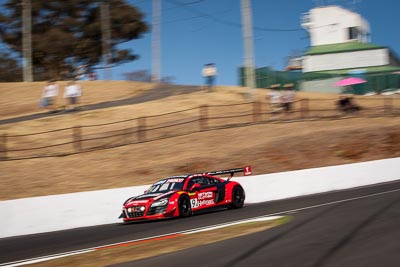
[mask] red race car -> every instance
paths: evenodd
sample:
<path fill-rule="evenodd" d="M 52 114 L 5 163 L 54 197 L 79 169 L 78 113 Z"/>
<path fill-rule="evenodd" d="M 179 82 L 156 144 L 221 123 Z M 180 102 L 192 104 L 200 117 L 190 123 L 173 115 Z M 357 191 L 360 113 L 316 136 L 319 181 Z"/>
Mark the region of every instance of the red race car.
<path fill-rule="evenodd" d="M 142 195 L 132 197 L 125 201 L 120 217 L 126 222 L 141 220 L 148 220 L 178 217 L 186 217 L 190 216 L 195 212 L 201 210 L 218 207 L 225 207 L 234 209 L 243 207 L 245 196 L 245 192 L 241 185 L 237 182 L 230 180 L 236 172 L 242 172 L 246 175 L 251 175 L 251 168 L 249 167 L 210 172 L 199 174 L 191 174 L 168 177 L 161 180 L 155 183 Z M 227 179 L 223 179 L 215 176 L 229 174 L 231 176 Z"/>

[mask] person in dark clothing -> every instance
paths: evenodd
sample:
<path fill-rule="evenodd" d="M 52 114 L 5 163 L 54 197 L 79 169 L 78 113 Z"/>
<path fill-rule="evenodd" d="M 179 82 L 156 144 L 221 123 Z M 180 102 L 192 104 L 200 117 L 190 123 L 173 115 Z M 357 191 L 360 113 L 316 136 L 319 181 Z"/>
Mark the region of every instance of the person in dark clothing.
<path fill-rule="evenodd" d="M 347 96 L 341 96 L 339 100 L 337 102 L 338 109 L 346 113 L 350 113 L 358 111 L 361 109 L 358 105 L 354 103 L 354 101 L 353 97 Z"/>

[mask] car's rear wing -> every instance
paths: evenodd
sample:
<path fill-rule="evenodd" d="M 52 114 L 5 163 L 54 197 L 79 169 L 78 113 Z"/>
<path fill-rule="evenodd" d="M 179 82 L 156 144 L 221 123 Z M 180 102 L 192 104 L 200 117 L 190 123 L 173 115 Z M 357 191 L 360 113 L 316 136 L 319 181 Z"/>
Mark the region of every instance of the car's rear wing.
<path fill-rule="evenodd" d="M 247 176 L 252 174 L 251 166 L 245 166 L 247 167 L 224 170 L 221 170 L 209 172 L 206 172 L 206 174 L 213 175 L 217 175 L 230 174 L 230 177 L 227 179 L 230 180 L 234 175 L 234 173 L 241 172 L 243 172 L 244 176 Z"/>

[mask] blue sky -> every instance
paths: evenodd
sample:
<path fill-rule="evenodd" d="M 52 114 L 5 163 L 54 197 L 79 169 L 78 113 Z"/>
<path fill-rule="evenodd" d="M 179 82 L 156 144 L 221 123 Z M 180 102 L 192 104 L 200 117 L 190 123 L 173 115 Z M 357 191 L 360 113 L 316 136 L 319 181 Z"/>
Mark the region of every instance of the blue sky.
<path fill-rule="evenodd" d="M 161 76 L 174 76 L 176 84 L 202 84 L 201 68 L 205 63 L 212 62 L 216 63 L 218 71 L 217 83 L 223 85 L 238 85 L 238 68 L 243 65 L 244 53 L 241 27 L 236 24 L 241 24 L 240 0 L 162 0 Z M 397 29 L 400 24 L 398 13 L 400 9 L 400 0 L 359 0 L 341 1 L 327 0 L 323 1 L 301 0 L 251 0 L 252 8 L 253 26 L 265 29 L 301 29 L 300 22 L 301 14 L 307 12 L 318 3 L 331 4 L 337 4 L 354 10 L 362 15 L 370 24 L 372 35 L 372 43 L 390 47 L 396 54 L 400 56 L 400 35 Z M 254 30 L 254 48 L 255 66 L 260 67 L 270 66 L 279 70 L 284 69 L 286 57 L 294 51 L 302 52 L 308 49 L 309 41 L 305 30 L 293 31 L 276 31 Z M 151 70 L 151 34 L 147 33 L 143 38 L 132 41 L 128 44 L 140 55 L 140 59 L 113 69 L 113 79 L 123 79 L 122 72 L 144 69 Z M 138 7 L 146 15 L 145 20 L 151 23 L 151 0 L 130 0 L 129 2 Z M 186 5 L 174 5 L 177 1 Z"/>
<path fill-rule="evenodd" d="M 203 84 L 201 70 L 204 64 L 212 62 L 216 64 L 218 71 L 217 83 L 221 85 L 238 85 L 238 68 L 243 65 L 244 54 L 241 24 L 240 0 L 162 0 L 161 77 L 172 76 L 176 84 Z M 400 18 L 398 14 L 400 7 L 400 1 L 395 0 L 280 0 L 251 0 L 252 8 L 253 26 L 265 30 L 254 30 L 254 48 L 255 66 L 260 67 L 270 66 L 278 70 L 284 69 L 287 56 L 294 51 L 301 52 L 307 50 L 309 43 L 306 31 L 301 29 L 300 22 L 301 14 L 307 12 L 318 3 L 329 4 L 337 4 L 354 10 L 362 15 L 370 24 L 372 35 L 372 43 L 389 47 L 400 57 L 400 35 L 398 29 Z M 112 77 L 117 80 L 124 79 L 123 73 L 140 70 L 151 70 L 151 33 L 123 45 L 133 49 L 141 58 L 112 69 Z M 126 0 L 137 7 L 145 14 L 145 20 L 151 25 L 152 13 L 152 0 Z M 300 29 L 297 31 L 279 31 L 282 29 Z M 104 72 L 99 70 L 99 78 L 103 78 Z"/>

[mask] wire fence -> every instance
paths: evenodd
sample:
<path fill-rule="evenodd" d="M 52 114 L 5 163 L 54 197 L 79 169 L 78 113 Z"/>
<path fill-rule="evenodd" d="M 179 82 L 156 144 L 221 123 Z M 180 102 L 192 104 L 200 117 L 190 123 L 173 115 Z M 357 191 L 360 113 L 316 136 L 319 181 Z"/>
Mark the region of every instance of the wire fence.
<path fill-rule="evenodd" d="M 338 119 L 350 116 L 365 117 L 400 116 L 400 97 L 396 96 L 375 98 L 361 97 L 354 98 L 356 102 L 362 109 L 351 113 L 346 113 L 337 108 L 337 99 L 302 99 L 293 103 L 291 111 L 275 110 L 266 102 L 247 102 L 235 104 L 219 105 L 207 105 L 158 115 L 135 118 L 100 124 L 85 125 L 26 134 L 12 135 L 5 133 L 0 134 L 0 160 L 17 160 L 34 158 L 63 156 L 104 149 L 153 141 L 205 131 L 265 123 L 299 121 L 313 119 Z"/>

